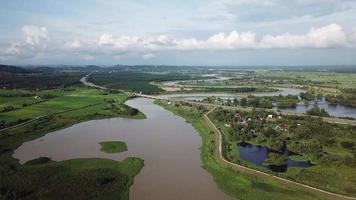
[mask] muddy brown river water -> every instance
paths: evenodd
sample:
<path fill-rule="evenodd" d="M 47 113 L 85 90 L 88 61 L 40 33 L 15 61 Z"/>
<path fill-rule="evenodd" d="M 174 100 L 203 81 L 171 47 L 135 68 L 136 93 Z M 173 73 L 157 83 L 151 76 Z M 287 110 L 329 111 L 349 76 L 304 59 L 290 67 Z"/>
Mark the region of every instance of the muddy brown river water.
<path fill-rule="evenodd" d="M 91 121 L 80 123 L 64 129 L 50 133 L 42 137 L 32 141 L 26 142 L 15 151 L 14 156 L 22 163 L 42 156 L 46 156 L 58 161 L 62 160 L 78 158 L 91 158 L 95 157 L 121 160 L 127 157 L 138 157 L 144 159 L 145 165 L 141 171 L 135 178 L 134 183 L 130 190 L 130 199 L 137 200 L 169 200 L 193 199 L 198 200 L 215 200 L 232 199 L 218 188 L 211 175 L 201 167 L 202 165 L 200 154 L 201 139 L 195 129 L 183 119 L 156 105 L 149 99 L 138 98 L 127 101 L 127 105 L 138 109 L 146 115 L 148 119 L 140 120 L 117 118 Z M 128 151 L 122 153 L 112 154 L 108 154 L 101 152 L 99 142 L 115 140 L 124 141 L 127 145 Z"/>

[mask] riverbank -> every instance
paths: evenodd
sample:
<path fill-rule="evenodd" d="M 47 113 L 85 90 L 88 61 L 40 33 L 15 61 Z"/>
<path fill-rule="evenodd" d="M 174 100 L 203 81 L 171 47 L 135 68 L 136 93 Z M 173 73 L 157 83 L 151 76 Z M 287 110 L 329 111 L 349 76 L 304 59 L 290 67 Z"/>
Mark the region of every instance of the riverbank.
<path fill-rule="evenodd" d="M 206 124 L 204 120 L 205 109 L 200 106 L 189 106 L 185 104 L 184 105 L 176 106 L 173 104 L 168 104 L 163 101 L 156 101 L 157 104 L 187 120 L 187 122 L 192 124 L 194 128 L 198 131 L 202 139 L 201 154 L 201 158 L 203 162 L 203 167 L 213 175 L 214 179 L 220 188 L 227 193 L 241 200 L 256 199 L 277 199 L 298 200 L 321 199 L 335 199 L 330 197 L 320 195 L 309 191 L 301 187 L 288 184 L 284 185 L 277 181 L 270 179 L 263 178 L 256 174 L 241 170 L 239 171 L 233 169 L 228 165 L 222 165 L 218 159 L 218 152 L 215 144 L 219 141 L 214 133 Z"/>

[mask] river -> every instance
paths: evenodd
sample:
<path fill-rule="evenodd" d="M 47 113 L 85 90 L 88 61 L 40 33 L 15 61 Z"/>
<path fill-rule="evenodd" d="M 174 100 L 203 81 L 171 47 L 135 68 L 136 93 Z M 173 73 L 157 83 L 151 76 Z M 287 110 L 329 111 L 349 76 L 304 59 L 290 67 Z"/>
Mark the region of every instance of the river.
<path fill-rule="evenodd" d="M 201 167 L 202 165 L 200 154 L 201 139 L 195 129 L 182 118 L 173 114 L 159 106 L 153 104 L 152 100 L 141 98 L 128 100 L 125 104 L 138 109 L 146 115 L 147 119 L 141 120 L 117 118 L 89 121 L 77 124 L 61 130 L 50 133 L 40 138 L 24 143 L 15 151 L 13 156 L 23 162 L 43 156 L 50 157 L 56 161 L 79 158 L 90 158 L 95 157 L 121 160 L 127 157 L 138 157 L 144 159 L 145 165 L 139 174 L 135 177 L 133 185 L 130 190 L 130 199 L 137 200 L 153 200 L 168 199 L 172 200 L 185 199 L 199 199 L 203 200 L 232 199 L 218 188 L 211 175 Z M 127 145 L 128 151 L 122 153 L 108 154 L 101 152 L 99 142 L 115 140 L 124 141 Z"/>

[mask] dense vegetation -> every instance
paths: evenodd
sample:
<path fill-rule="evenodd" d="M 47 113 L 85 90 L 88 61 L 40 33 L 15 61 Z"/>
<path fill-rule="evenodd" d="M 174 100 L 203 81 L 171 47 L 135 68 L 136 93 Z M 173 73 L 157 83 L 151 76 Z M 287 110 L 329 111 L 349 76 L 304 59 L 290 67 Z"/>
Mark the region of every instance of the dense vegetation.
<path fill-rule="evenodd" d="M 68 160 L 60 162 L 55 162 L 48 159 L 40 158 L 42 160 L 33 160 L 28 163 L 15 169 L 9 169 L 5 172 L 1 170 L 1 182 L 0 180 L 1 191 L 0 195 L 1 199 L 117 199 L 128 200 L 128 196 L 129 186 L 132 184 L 133 178 L 139 172 L 143 165 L 143 161 L 135 158 L 129 158 L 120 162 L 111 160 L 99 159 L 84 159 Z"/>
<path fill-rule="evenodd" d="M 327 111 L 324 110 L 326 109 L 321 109 L 318 107 L 314 107 L 310 109 L 306 112 L 306 114 L 311 115 L 323 117 L 330 117 L 330 116 Z"/>
<path fill-rule="evenodd" d="M 340 104 L 356 108 L 356 88 L 348 88 L 346 89 L 341 89 L 342 93 L 337 95 L 333 94 L 330 94 L 326 96 L 326 100 L 332 103 L 336 104 Z"/>
<path fill-rule="evenodd" d="M 334 124 L 327 123 L 320 118 L 311 117 L 281 116 L 269 111 L 259 110 L 246 111 L 217 109 L 211 116 L 211 117 L 225 135 L 224 140 L 224 155 L 228 160 L 261 170 L 266 171 L 264 168 L 258 167 L 239 158 L 237 143 L 246 142 L 267 146 L 270 149 L 281 152 L 284 147 L 293 152 L 298 153 L 303 158 L 309 160 L 315 165 L 309 168 L 289 168 L 287 172 L 279 174 L 280 176 L 287 177 L 297 181 L 336 192 L 351 195 L 356 195 L 356 175 L 354 169 L 356 166 L 356 149 L 354 145 L 356 141 L 356 130 L 354 126 Z M 285 162 L 286 157 L 275 157 L 267 160 L 267 164 L 273 164 Z"/>
<path fill-rule="evenodd" d="M 0 82 L 0 87 L 8 89 L 26 89 L 30 90 L 49 89 L 55 89 L 61 87 L 67 87 L 72 86 L 79 83 L 80 78 L 84 75 L 81 73 L 56 73 L 54 74 L 14 74 L 1 77 Z"/>

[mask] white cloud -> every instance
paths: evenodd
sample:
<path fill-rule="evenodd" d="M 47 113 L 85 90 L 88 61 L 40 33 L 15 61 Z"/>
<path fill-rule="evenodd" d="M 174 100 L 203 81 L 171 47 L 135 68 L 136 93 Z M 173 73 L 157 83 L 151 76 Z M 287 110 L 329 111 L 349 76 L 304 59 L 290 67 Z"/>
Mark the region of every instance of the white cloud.
<path fill-rule="evenodd" d="M 295 35 L 287 33 L 282 35 L 272 36 L 268 35 L 263 37 L 260 43 L 260 48 L 320 48 L 341 47 L 347 45 L 346 35 L 342 29 L 342 27 L 336 24 L 332 24 L 319 28 L 312 28 L 308 33 L 301 35 Z"/>
<path fill-rule="evenodd" d="M 341 26 L 335 24 L 331 24 L 326 26 L 318 28 L 313 28 L 308 32 L 304 34 L 294 34 L 286 33 L 279 35 L 268 35 L 262 36 L 262 39 L 258 40 L 256 36 L 258 34 L 251 32 L 241 32 L 233 31 L 227 34 L 223 32 L 214 35 L 205 40 L 201 40 L 194 38 L 173 38 L 163 35 L 156 37 L 145 37 L 129 36 L 117 37 L 107 34 L 102 35 L 99 39 L 98 45 L 110 47 L 117 51 L 149 51 L 176 50 L 229 50 L 252 49 L 267 49 L 280 48 L 325 48 L 344 47 L 348 46 L 347 37 Z"/>
<path fill-rule="evenodd" d="M 47 30 L 45 27 L 40 27 L 29 25 L 27 25 L 21 28 L 26 37 L 26 43 L 30 45 L 38 45 L 45 41 L 49 40 L 49 38 Z"/>
<path fill-rule="evenodd" d="M 47 48 L 47 43 L 49 40 L 49 38 L 47 30 L 45 27 L 40 27 L 29 25 L 27 25 L 22 27 L 22 32 L 24 33 L 25 37 L 24 41 L 11 41 L 9 47 L 8 47 L 1 51 L 0 52 L 0 56 L 4 59 L 10 57 L 32 57 L 36 56 L 36 54 L 40 53 Z"/>
<path fill-rule="evenodd" d="M 22 29 L 25 34 L 24 41 L 11 42 L 8 47 L 0 51 L 0 57 L 3 59 L 7 57 L 17 58 L 20 57 L 34 57 L 39 54 L 54 55 L 58 54 L 67 55 L 75 55 L 85 59 L 89 59 L 102 55 L 106 55 L 115 56 L 125 54 L 133 54 L 140 56 L 144 59 L 151 59 L 155 57 L 155 52 L 170 51 L 229 51 L 249 49 L 255 50 L 258 49 L 293 49 L 312 48 L 316 49 L 321 48 L 356 48 L 356 28 L 348 34 L 345 33 L 340 25 L 332 24 L 317 28 L 312 28 L 304 34 L 296 34 L 286 33 L 274 35 L 259 35 L 253 32 L 244 32 L 232 31 L 228 33 L 221 32 L 213 35 L 204 40 L 192 37 L 190 38 L 183 38 L 171 37 L 166 35 L 150 36 L 114 36 L 111 34 L 102 34 L 97 41 L 90 41 L 72 40 L 67 42 L 53 41 L 48 46 L 49 38 L 46 28 L 33 26 L 24 26 Z"/>
<path fill-rule="evenodd" d="M 150 53 L 146 54 L 144 54 L 143 57 L 143 59 L 147 60 L 150 59 L 154 58 L 156 56 L 154 54 Z"/>
<path fill-rule="evenodd" d="M 77 49 L 81 47 L 82 47 L 82 42 L 78 40 L 73 40 L 75 41 L 68 42 L 65 44 L 65 48 L 66 47 L 70 49 Z"/>
<path fill-rule="evenodd" d="M 352 30 L 351 36 L 351 40 L 355 45 L 356 43 L 356 28 L 355 26 Z"/>

